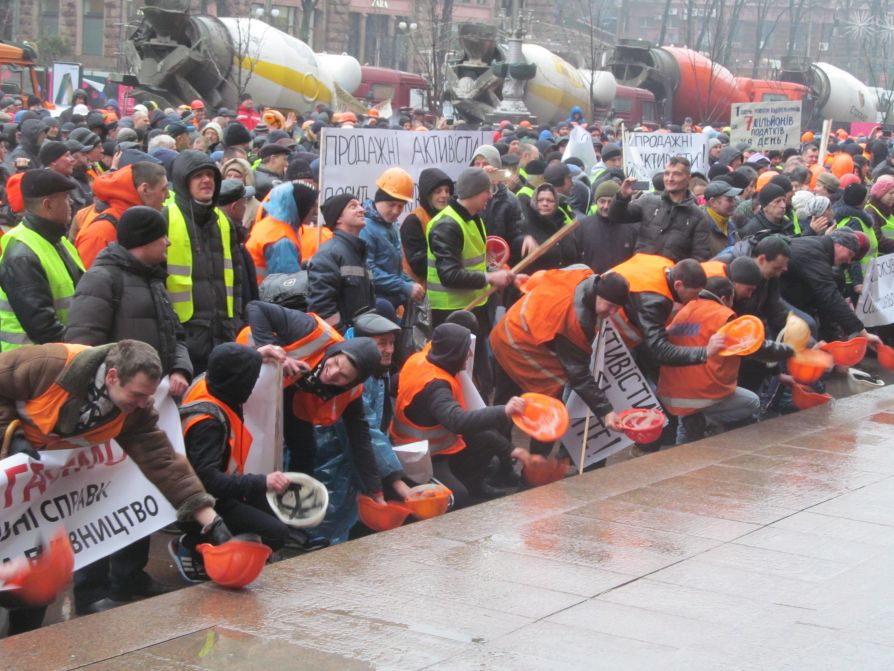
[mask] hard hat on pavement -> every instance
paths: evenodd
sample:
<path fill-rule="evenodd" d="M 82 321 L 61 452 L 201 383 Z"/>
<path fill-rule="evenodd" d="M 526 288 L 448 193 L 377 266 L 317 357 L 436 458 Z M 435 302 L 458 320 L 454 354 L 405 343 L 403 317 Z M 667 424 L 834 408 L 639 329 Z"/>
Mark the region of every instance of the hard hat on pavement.
<path fill-rule="evenodd" d="M 292 527 L 299 528 L 306 528 L 318 526 L 323 520 L 328 506 L 329 497 L 327 489 L 322 483 L 306 474 L 292 472 L 283 474 L 291 483 L 283 493 L 267 492 L 268 503 L 273 511 L 281 521 Z"/>
<path fill-rule="evenodd" d="M 388 169 L 382 173 L 376 182 L 377 187 L 395 199 L 405 201 L 409 201 L 413 199 L 413 191 L 414 187 L 412 178 L 409 173 L 401 168 L 394 167 Z"/>
<path fill-rule="evenodd" d="M 272 552 L 271 548 L 261 542 L 261 538 L 254 534 L 241 534 L 224 543 L 216 546 L 206 543 L 198 545 L 195 549 L 202 555 L 206 572 L 214 582 L 222 586 L 234 589 L 245 587 L 257 578 Z"/>

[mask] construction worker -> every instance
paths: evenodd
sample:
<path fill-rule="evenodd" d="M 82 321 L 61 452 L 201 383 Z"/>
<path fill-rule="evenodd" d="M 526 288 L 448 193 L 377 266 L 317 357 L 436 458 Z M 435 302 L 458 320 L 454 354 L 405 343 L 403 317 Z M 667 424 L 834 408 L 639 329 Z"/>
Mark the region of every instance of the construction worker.
<path fill-rule="evenodd" d="M 289 469 L 313 475 L 316 461 L 315 426 L 329 426 L 342 419 L 347 430 L 352 456 L 365 493 L 382 500 L 382 484 L 377 469 L 362 400 L 362 382 L 380 369 L 380 354 L 374 341 L 369 338 L 344 339 L 338 331 L 319 316 L 286 308 L 270 303 L 255 301 L 247 306 L 248 326 L 239 333 L 238 343 L 260 347 L 273 344 L 284 348 L 289 358 L 298 362 L 296 371 L 287 370 L 284 379 L 284 437 L 289 456 Z"/>
<path fill-rule="evenodd" d="M 358 236 L 367 244 L 367 264 L 372 274 L 376 297 L 387 300 L 396 308 L 405 304 L 410 300 L 421 303 L 425 292 L 421 283 L 412 281 L 403 268 L 403 255 L 397 222 L 408 202 L 414 199 L 414 185 L 411 176 L 404 169 L 395 167 L 387 169 L 376 181 L 377 188 L 373 198 L 363 202 L 365 223 Z"/>
<path fill-rule="evenodd" d="M 427 230 L 428 247 L 427 292 L 432 311 L 432 322 L 435 326 L 444 322 L 452 311 L 470 308 L 478 321 L 479 330 L 476 334 L 479 343 L 475 349 L 475 375 L 483 396 L 488 396 L 492 385 L 492 376 L 483 340 L 490 331 L 491 320 L 484 291 L 489 284 L 500 291 L 510 285 L 516 277 L 508 269 L 488 272 L 486 262 L 486 233 L 484 224 L 479 215 L 485 208 L 492 195 L 492 184 L 487 172 L 480 168 L 465 168 L 456 181 L 456 193 L 445 208 L 432 219 Z"/>
<path fill-rule="evenodd" d="M 205 371 L 208 356 L 215 345 L 235 339 L 240 312 L 243 275 L 235 271 L 241 254 L 235 229 L 225 214 L 216 206 L 221 184 L 221 174 L 215 163 L 204 153 L 194 150 L 185 150 L 178 155 L 172 166 L 173 200 L 164 209 L 168 225 L 168 237 L 171 243 L 167 258 L 167 288 L 172 305 L 186 331 L 189 351 L 195 374 Z"/>
<path fill-rule="evenodd" d="M 393 418 L 389 433 L 393 443 L 397 446 L 427 439 L 435 477 L 449 487 L 457 498 L 458 505 L 469 503 L 469 496 L 486 499 L 506 493 L 490 485 L 486 478 L 493 456 L 505 463 L 525 455 L 525 450 L 513 447 L 501 432 L 507 428 L 511 415 L 524 412 L 524 401 L 514 396 L 504 405 L 469 411 L 458 375 L 469 360 L 472 331 L 458 324 L 446 323 L 435 328 L 430 347 L 411 356 L 401 370 Z"/>
<path fill-rule="evenodd" d="M 628 281 L 617 272 L 599 276 L 585 266 L 576 265 L 562 269 L 546 271 L 526 282 L 524 296 L 508 310 L 496 325 L 490 335 L 491 348 L 498 366 L 495 402 L 500 403 L 522 392 L 534 392 L 560 398 L 566 386 L 570 385 L 607 427 L 615 426 L 617 418 L 591 370 L 593 344 L 603 320 L 608 318 L 628 302 Z M 532 452 L 544 453 L 547 446 L 532 443 Z"/>
<path fill-rule="evenodd" d="M 251 256 L 254 263 L 258 286 L 268 274 L 279 273 L 296 273 L 302 269 L 301 242 L 298 236 L 299 227 L 306 225 L 317 213 L 317 191 L 306 184 L 289 182 L 273 188 L 264 204 L 265 216 L 252 227 L 245 245 Z"/>
<path fill-rule="evenodd" d="M 114 439 L 141 470 L 143 474 L 175 508 L 180 522 L 194 521 L 201 525 L 202 535 L 216 545 L 230 540 L 231 534 L 213 508 L 214 500 L 205 490 L 185 458 L 175 452 L 167 436 L 157 425 L 158 416 L 153 407 L 153 396 L 162 377 L 162 367 L 158 355 L 149 344 L 132 340 L 123 340 L 117 343 L 97 347 L 69 344 L 50 344 L 23 348 L 0 355 L 0 385 L 4 390 L 0 403 L 0 432 L 6 432 L 16 419 L 22 423 L 11 439 L 10 454 L 27 453 L 38 460 L 40 450 L 67 449 L 102 444 Z M 10 635 L 40 627 L 46 608 L 23 608 L 10 613 Z"/>
<path fill-rule="evenodd" d="M 749 257 L 739 257 L 732 260 L 728 265 L 724 261 L 716 260 L 704 262 L 701 265 L 705 272 L 708 279 L 715 277 L 721 277 L 729 279 L 734 284 L 734 303 L 748 300 L 763 280 L 761 269 L 756 260 Z"/>
<path fill-rule="evenodd" d="M 758 394 L 737 385 L 741 356 L 711 357 L 704 364 L 688 366 L 661 366 L 658 384 L 658 395 L 665 409 L 683 420 L 678 424 L 677 437 L 678 445 L 704 437 L 706 423 L 730 426 L 756 420 L 760 407 Z M 678 312 L 668 326 L 668 339 L 671 344 L 683 347 L 706 347 L 717 331 L 736 316 L 732 308 L 734 297 L 734 283 L 725 277 L 713 276 L 708 279 L 705 289 Z M 767 339 L 754 357 L 772 361 L 785 360 L 795 353 L 789 346 Z"/>
<path fill-rule="evenodd" d="M 36 169 L 25 172 L 21 181 L 21 192 L 24 202 L 25 214 L 21 222 L 0 239 L 0 346 L 0 351 L 5 352 L 27 345 L 62 341 L 70 304 L 78 281 L 85 271 L 76 249 L 64 235 L 71 218 L 70 192 L 78 187 L 73 181 L 50 169 Z"/>

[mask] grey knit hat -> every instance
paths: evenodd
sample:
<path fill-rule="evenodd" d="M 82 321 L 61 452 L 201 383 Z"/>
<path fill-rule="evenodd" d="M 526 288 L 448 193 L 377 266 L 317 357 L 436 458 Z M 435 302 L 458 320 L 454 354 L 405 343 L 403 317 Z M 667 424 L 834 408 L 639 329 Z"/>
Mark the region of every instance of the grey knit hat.
<path fill-rule="evenodd" d="M 465 168 L 459 176 L 456 182 L 456 196 L 460 199 L 464 199 L 471 198 L 491 189 L 491 181 L 489 176 L 485 170 L 481 168 Z"/>

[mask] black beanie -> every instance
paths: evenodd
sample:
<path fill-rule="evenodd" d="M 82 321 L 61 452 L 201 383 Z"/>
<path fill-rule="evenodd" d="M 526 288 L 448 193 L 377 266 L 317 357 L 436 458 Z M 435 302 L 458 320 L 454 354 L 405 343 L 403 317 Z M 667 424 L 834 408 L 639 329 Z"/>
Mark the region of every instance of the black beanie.
<path fill-rule="evenodd" d="M 599 278 L 596 285 L 596 295 L 613 304 L 622 306 L 627 303 L 629 295 L 629 284 L 626 278 L 621 274 L 614 272 L 608 272 Z"/>
<path fill-rule="evenodd" d="M 769 184 L 775 185 L 779 187 L 786 193 L 793 191 L 793 187 L 792 183 L 790 179 L 784 175 L 779 174 L 775 176 L 769 180 Z"/>
<path fill-rule="evenodd" d="M 852 207 L 862 207 L 865 202 L 868 193 L 867 188 L 865 185 L 857 183 L 848 185 L 843 192 L 842 199 L 845 204 Z"/>
<path fill-rule="evenodd" d="M 117 235 L 118 243 L 126 249 L 130 249 L 154 242 L 167 234 L 168 227 L 165 218 L 159 211 L 147 206 L 135 206 L 127 209 L 121 217 L 117 225 Z"/>
<path fill-rule="evenodd" d="M 729 278 L 732 282 L 750 286 L 758 286 L 761 282 L 763 278 L 758 264 L 753 258 L 747 257 L 737 257 L 729 264 Z"/>
<path fill-rule="evenodd" d="M 231 342 L 217 345 L 209 354 L 206 376 L 208 390 L 212 395 L 226 403 L 235 410 L 247 401 L 255 385 L 262 366 L 262 356 L 256 349 Z"/>
<path fill-rule="evenodd" d="M 298 211 L 298 218 L 299 222 L 303 222 L 310 212 L 317 199 L 318 193 L 316 190 L 305 184 L 297 182 L 293 184 L 293 195 Z"/>
<path fill-rule="evenodd" d="M 40 147 L 38 155 L 38 159 L 43 166 L 48 166 L 57 160 L 69 151 L 65 143 L 57 141 L 45 141 Z"/>
<path fill-rule="evenodd" d="M 244 144 L 250 144 L 252 140 L 250 133 L 242 124 L 237 122 L 237 123 L 230 123 L 224 131 L 224 145 L 227 147 Z"/>
<path fill-rule="evenodd" d="M 345 193 L 334 195 L 325 201 L 320 209 L 322 213 L 325 225 L 331 229 L 335 229 L 338 220 L 340 216 L 349 203 L 357 198 L 350 191 Z"/>
<path fill-rule="evenodd" d="M 782 187 L 772 183 L 772 179 L 771 182 L 765 185 L 759 193 L 759 202 L 762 208 L 768 205 L 773 201 L 779 198 L 786 198 L 786 193 Z"/>

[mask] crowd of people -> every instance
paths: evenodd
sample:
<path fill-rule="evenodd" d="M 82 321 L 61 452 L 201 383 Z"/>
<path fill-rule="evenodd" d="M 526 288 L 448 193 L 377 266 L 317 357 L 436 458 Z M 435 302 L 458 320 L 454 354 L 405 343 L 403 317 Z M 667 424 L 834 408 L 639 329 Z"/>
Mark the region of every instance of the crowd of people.
<path fill-rule="evenodd" d="M 425 168 L 416 180 L 398 165 L 383 171 L 367 201 L 345 191 L 320 202 L 320 134 L 325 126 L 388 128 L 389 121 L 317 107 L 307 118 L 258 107 L 246 96 L 238 110 L 209 110 L 201 100 L 174 110 L 141 103 L 125 116 L 114 102 L 92 110 L 83 91 L 76 91 L 73 106 L 55 118 L 36 100 L 0 99 L 0 224 L 0 431 L 20 420 L 9 450 L 30 453 L 114 437 L 177 509 L 181 527 L 169 550 L 186 581 L 207 580 L 196 544 L 225 542 L 234 533 L 256 533 L 273 549 L 313 550 L 358 534 L 357 494 L 382 502 L 405 499 L 415 484 L 394 448 L 427 439 L 433 478 L 453 491 L 455 508 L 511 493 L 524 486 L 519 469 L 532 455 L 555 456 L 563 447 L 513 434 L 511 418 L 525 411 L 524 391 L 565 398 L 572 389 L 607 428 L 619 431 L 618 409 L 608 399 L 592 354 L 609 321 L 633 353 L 670 420 L 660 440 L 635 446 L 638 455 L 792 410 L 786 363 L 795 352 L 776 338 L 792 312 L 805 320 L 816 343 L 865 335 L 873 346 L 889 335 L 884 329 L 868 332 L 854 310 L 871 259 L 894 250 L 894 153 L 882 129 L 865 139 L 838 130 L 820 162 L 817 138 L 806 132 L 800 147 L 764 153 L 731 143 L 725 129 L 669 127 L 652 131 L 707 133 L 711 167 L 702 175 L 684 157 L 673 157 L 643 193 L 625 173 L 616 128 L 586 122 L 580 109 L 556 127 L 502 121 L 454 181 L 439 165 Z M 285 493 L 291 485 L 284 472 L 245 472 L 252 439 L 242 412 L 265 361 L 282 365 L 284 470 L 313 475 L 329 489 L 330 504 L 323 524 L 305 531 L 286 525 L 267 506 L 267 492 Z M 75 609 L 83 615 L 166 590 L 145 571 L 149 542 L 144 539 L 76 572 Z M 740 315 L 755 315 L 765 324 L 766 341 L 747 358 L 719 356 L 727 341 L 719 329 Z M 151 397 L 164 377 L 180 409 L 186 456 L 177 456 L 157 424 Z M 593 167 L 563 153 L 574 125 L 589 131 L 598 161 Z M 44 611 L 13 604 L 11 633 L 39 627 Z M 410 112 L 390 124 L 420 132 L 448 126 Z M 460 378 L 470 361 L 483 408 L 471 405 Z M 505 240 L 509 255 L 501 264 L 488 255 L 488 236 Z M 509 269 L 537 250 L 536 260 L 521 273 Z"/>

